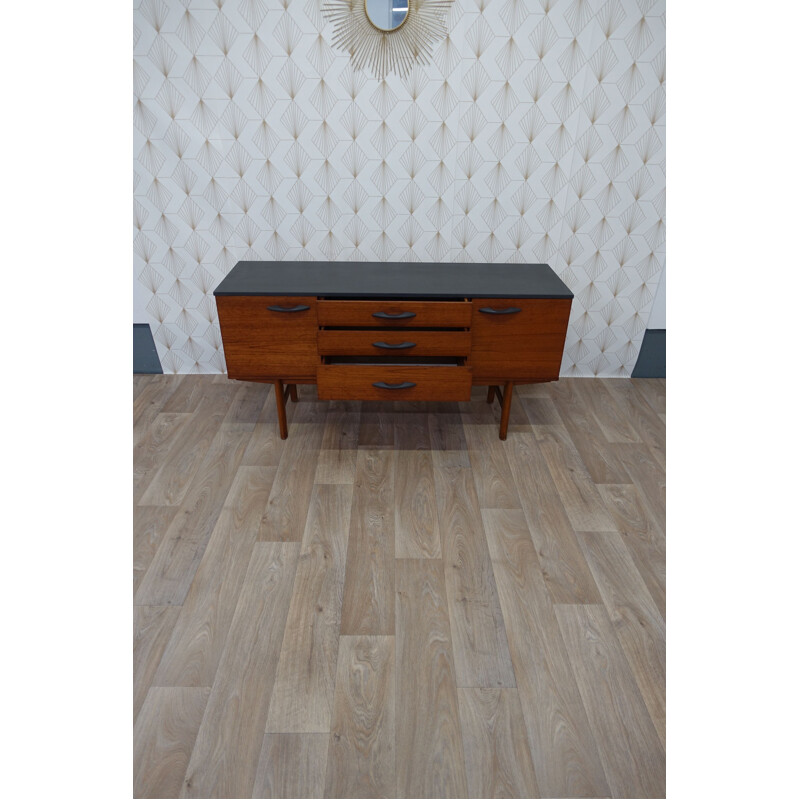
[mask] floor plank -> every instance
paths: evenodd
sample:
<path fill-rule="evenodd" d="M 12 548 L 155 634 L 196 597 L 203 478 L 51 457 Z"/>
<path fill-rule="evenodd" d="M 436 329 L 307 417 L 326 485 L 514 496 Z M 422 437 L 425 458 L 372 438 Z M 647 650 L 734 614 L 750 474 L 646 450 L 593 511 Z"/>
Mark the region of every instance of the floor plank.
<path fill-rule="evenodd" d="M 554 443 L 540 443 L 540 448 L 570 523 L 574 530 L 616 531 L 616 525 L 606 510 L 595 485 L 574 448 Z"/>
<path fill-rule="evenodd" d="M 630 381 L 626 379 L 575 379 L 574 386 L 584 406 L 596 421 L 606 441 L 610 443 L 638 443 L 642 441 L 639 431 L 629 413 L 617 403 L 617 394 L 612 390 L 613 384 L 624 385 L 630 385 Z"/>
<path fill-rule="evenodd" d="M 251 797 L 266 720 L 296 567 L 299 545 L 295 543 L 256 542 L 253 552 L 204 717 L 193 749 L 180 797 Z"/>
<path fill-rule="evenodd" d="M 223 509 L 224 501 L 233 481 L 247 444 L 249 433 L 220 427 L 203 461 L 199 466 L 178 512 L 163 538 L 135 596 L 135 603 L 143 605 L 182 605 L 197 570 L 209 538 Z"/>
<path fill-rule="evenodd" d="M 591 533 L 578 533 L 579 541 L 595 578 L 618 640 L 626 657 L 662 744 L 666 748 L 666 635 L 665 624 L 619 534 Z"/>
<path fill-rule="evenodd" d="M 507 456 L 548 589 L 554 602 L 567 603 L 600 603 L 600 598 L 597 589 L 566 514 L 561 497 L 550 473 L 547 463 L 534 434 L 515 434 L 509 436 Z"/>
<path fill-rule="evenodd" d="M 397 798 L 446 798 L 467 796 L 467 783 L 463 752 L 443 567 L 439 560 L 429 559 L 397 560 L 396 696 L 398 700 L 396 712 Z"/>
<path fill-rule="evenodd" d="M 458 686 L 471 687 L 512 687 L 516 685 L 490 558 L 471 469 L 462 467 L 458 459 L 453 462 L 443 452 L 434 452 L 434 473 L 442 540 L 442 547 L 453 648 Z"/>
<path fill-rule="evenodd" d="M 328 734 L 265 734 L 252 794 L 252 798 L 323 798 L 329 738 Z"/>
<path fill-rule="evenodd" d="M 662 746 L 606 612 L 602 606 L 563 605 L 555 608 L 559 624 L 609 784 L 614 797 L 665 798 L 665 754 Z"/>
<path fill-rule="evenodd" d="M 618 456 L 629 474 L 653 520 L 661 524 L 666 518 L 666 483 L 665 472 L 647 446 L 642 444 L 615 444 L 614 447 Z"/>
<path fill-rule="evenodd" d="M 237 604 L 275 472 L 275 467 L 240 467 L 224 502 L 222 512 L 211 535 L 196 573 L 183 604 L 180 615 L 154 681 L 157 686 L 212 686 Z"/>
<path fill-rule="evenodd" d="M 330 732 L 340 624 L 352 495 L 352 486 L 316 485 L 313 490 L 308 518 L 301 549 L 266 727 L 267 732 Z"/>
<path fill-rule="evenodd" d="M 441 543 L 434 481 L 433 462 L 430 451 L 416 450 L 399 450 L 396 455 L 395 484 L 395 554 L 397 558 L 441 558 Z"/>
<path fill-rule="evenodd" d="M 587 379 L 561 379 L 557 383 L 547 384 L 550 397 L 582 460 L 594 483 L 623 483 L 630 482 L 630 478 L 591 412 L 585 406 L 576 389 L 576 383 Z"/>
<path fill-rule="evenodd" d="M 185 498 L 196 474 L 200 468 L 218 433 L 224 413 L 207 413 L 204 407 L 205 398 L 194 415 L 183 424 L 177 440 L 170 450 L 138 503 L 144 505 L 180 505 Z"/>
<path fill-rule="evenodd" d="M 599 485 L 598 489 L 606 505 L 607 510 L 613 515 L 624 542 L 662 617 L 666 620 L 666 543 L 663 531 L 664 520 L 656 520 L 646 508 L 639 492 L 634 485 Z"/>
<path fill-rule="evenodd" d="M 317 423 L 306 424 L 294 422 L 290 425 L 291 450 L 284 450 L 272 488 L 268 504 L 261 525 L 259 541 L 286 541 L 301 542 L 304 531 L 317 467 L 317 461 L 325 425 Z"/>
<path fill-rule="evenodd" d="M 533 767 L 525 725 L 516 689 L 496 689 L 458 688 L 458 696 L 468 785 L 470 798 L 531 798 L 540 797 Z"/>
<path fill-rule="evenodd" d="M 299 402 L 288 402 L 289 439 L 280 440 L 272 385 L 233 381 L 223 375 L 142 375 L 134 380 L 134 505 L 133 509 L 135 778 L 144 796 L 325 796 L 360 796 L 423 797 L 512 796 L 587 797 L 644 795 L 657 790 L 664 759 L 666 566 L 664 381 L 572 379 L 515 387 L 508 440 L 498 439 L 499 403 L 486 404 L 486 387 L 474 387 L 470 403 L 401 403 L 319 402 L 313 386 L 298 386 Z"/>
<path fill-rule="evenodd" d="M 133 517 L 133 592 L 135 596 L 144 575 L 149 567 L 166 532 L 178 512 L 178 508 L 166 506 L 140 506 L 134 508 Z"/>
<path fill-rule="evenodd" d="M 496 426 L 464 424 L 464 429 L 469 451 L 469 457 L 476 488 L 480 508 L 520 508 L 520 502 L 506 456 L 506 445 L 499 439 Z"/>
<path fill-rule="evenodd" d="M 366 449 L 359 450 L 353 496 L 342 612 L 341 635 L 371 634 L 378 635 L 394 635 L 394 573 L 395 569 L 394 494 L 396 455 L 394 451 Z"/>
<path fill-rule="evenodd" d="M 170 606 L 134 606 L 133 611 L 133 717 L 135 721 L 144 702 L 172 633 L 180 611 L 180 607 Z"/>
<path fill-rule="evenodd" d="M 395 641 L 393 636 L 341 636 L 339 648 L 334 709 L 328 752 L 325 796 L 332 798 L 395 798 Z"/>
<path fill-rule="evenodd" d="M 140 504 L 149 487 L 161 468 L 165 459 L 186 426 L 193 416 L 189 414 L 170 414 L 160 413 L 155 417 L 134 447 L 133 460 L 133 500 L 135 505 Z"/>
<path fill-rule="evenodd" d="M 666 434 L 664 421 L 660 417 L 646 402 L 642 402 L 641 396 L 634 386 L 632 381 L 615 379 L 602 379 L 600 384 L 612 398 L 638 434 L 640 441 L 646 444 L 662 469 L 666 469 Z"/>
<path fill-rule="evenodd" d="M 571 668 L 554 610 L 524 515 L 515 510 L 486 510 L 483 514 L 518 687 L 518 694 L 524 717 L 538 786 L 543 797 L 605 797 L 609 791 L 597 748 Z"/>
<path fill-rule="evenodd" d="M 180 789 L 206 706 L 210 690 L 206 688 L 174 688 L 157 687 L 150 689 L 134 727 L 133 740 L 134 764 L 133 787 L 133 798 L 154 798 L 177 797 Z"/>

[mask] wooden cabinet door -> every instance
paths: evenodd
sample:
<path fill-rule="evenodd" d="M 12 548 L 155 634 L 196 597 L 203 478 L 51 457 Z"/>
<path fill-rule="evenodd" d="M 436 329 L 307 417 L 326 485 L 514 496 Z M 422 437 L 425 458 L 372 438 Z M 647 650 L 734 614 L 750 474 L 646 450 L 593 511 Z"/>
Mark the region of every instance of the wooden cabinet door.
<path fill-rule="evenodd" d="M 541 299 L 507 300 L 472 298 L 472 348 L 469 362 L 473 368 L 473 382 L 499 382 L 506 380 L 529 382 L 556 380 L 559 375 L 572 299 Z"/>
<path fill-rule="evenodd" d="M 314 378 L 319 360 L 316 343 L 317 333 L 316 297 L 223 296 L 216 299 L 226 364 L 229 378 L 248 379 L 259 378 L 286 379 Z"/>

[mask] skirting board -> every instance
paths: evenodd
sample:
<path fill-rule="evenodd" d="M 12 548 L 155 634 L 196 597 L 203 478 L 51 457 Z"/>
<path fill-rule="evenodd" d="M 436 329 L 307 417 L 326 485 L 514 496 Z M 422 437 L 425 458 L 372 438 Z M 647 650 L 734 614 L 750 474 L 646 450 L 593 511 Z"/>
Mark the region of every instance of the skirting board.
<path fill-rule="evenodd" d="M 636 378 L 666 378 L 666 329 L 647 329 L 645 333 L 639 356 L 631 377 Z"/>
<path fill-rule="evenodd" d="M 133 328 L 133 374 L 162 374 L 163 372 L 149 324 L 140 324 L 134 323 Z"/>

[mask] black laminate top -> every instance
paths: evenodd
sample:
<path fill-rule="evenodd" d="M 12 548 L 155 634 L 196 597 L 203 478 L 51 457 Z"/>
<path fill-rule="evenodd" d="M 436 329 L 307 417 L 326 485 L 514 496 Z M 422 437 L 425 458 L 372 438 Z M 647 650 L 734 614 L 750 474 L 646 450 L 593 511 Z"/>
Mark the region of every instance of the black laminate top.
<path fill-rule="evenodd" d="M 299 262 L 239 261 L 214 291 L 214 296 L 265 295 L 347 297 L 416 297 L 557 298 L 572 298 L 573 294 L 547 264 L 505 264 L 386 262 L 371 263 L 359 262 Z"/>

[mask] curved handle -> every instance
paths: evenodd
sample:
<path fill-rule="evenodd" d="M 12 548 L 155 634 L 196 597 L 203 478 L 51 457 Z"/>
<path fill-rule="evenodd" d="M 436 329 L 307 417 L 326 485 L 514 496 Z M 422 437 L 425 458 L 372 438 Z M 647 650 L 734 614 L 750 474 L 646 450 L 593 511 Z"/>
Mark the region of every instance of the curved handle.
<path fill-rule="evenodd" d="M 413 382 L 404 382 L 397 384 L 389 384 L 382 381 L 380 382 L 374 382 L 372 385 L 377 388 L 388 389 L 402 389 L 411 388 L 417 385 Z"/>
<path fill-rule="evenodd" d="M 405 342 L 393 344 L 388 343 L 384 342 L 373 342 L 372 344 L 374 347 L 391 350 L 409 349 L 417 345 L 415 342 Z"/>
<path fill-rule="evenodd" d="M 521 308 L 515 307 L 511 307 L 503 309 L 496 309 L 489 307 L 483 307 L 478 310 L 482 313 L 496 315 L 503 315 L 519 313 L 521 310 Z"/>
<path fill-rule="evenodd" d="M 408 311 L 405 312 L 391 313 L 381 311 L 379 312 L 375 312 L 371 315 L 376 318 L 393 320 L 402 319 L 409 319 L 415 317 L 416 313 Z"/>
<path fill-rule="evenodd" d="M 282 312 L 287 313 L 304 311 L 309 310 L 310 306 L 301 304 L 293 307 L 273 306 L 268 306 L 268 310 L 278 312 Z"/>

